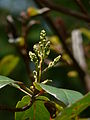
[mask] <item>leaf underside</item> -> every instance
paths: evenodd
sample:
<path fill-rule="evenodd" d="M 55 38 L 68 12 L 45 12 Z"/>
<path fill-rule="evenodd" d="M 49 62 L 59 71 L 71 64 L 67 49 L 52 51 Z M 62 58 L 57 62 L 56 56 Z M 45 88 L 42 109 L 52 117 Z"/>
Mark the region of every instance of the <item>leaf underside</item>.
<path fill-rule="evenodd" d="M 0 75 L 0 89 L 9 84 L 15 83 L 15 81 L 7 77 L 3 76 Z"/>
<path fill-rule="evenodd" d="M 37 84 L 41 86 L 40 87 L 48 93 L 55 97 L 57 99 L 62 102 L 66 105 L 70 105 L 74 103 L 78 100 L 84 96 L 80 93 L 76 91 L 64 89 L 61 89 L 47 85 L 45 85 L 41 83 Z"/>

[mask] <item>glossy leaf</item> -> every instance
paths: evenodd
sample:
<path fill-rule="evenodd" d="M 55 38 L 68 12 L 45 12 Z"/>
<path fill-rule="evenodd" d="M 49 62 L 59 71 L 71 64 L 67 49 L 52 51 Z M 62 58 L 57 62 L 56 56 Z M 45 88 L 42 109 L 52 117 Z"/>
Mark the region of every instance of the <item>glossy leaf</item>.
<path fill-rule="evenodd" d="M 15 68 L 19 61 L 19 58 L 13 55 L 7 55 L 9 56 L 5 56 L 0 62 L 0 74 L 5 75 L 5 76 L 9 75 L 14 68 Z"/>
<path fill-rule="evenodd" d="M 49 120 L 50 118 L 50 117 L 49 113 L 45 107 L 43 102 L 38 100 L 39 101 L 33 102 L 35 103 L 31 106 L 33 107 L 31 107 L 27 110 L 22 112 L 16 112 L 15 115 L 15 120 L 30 120 L 28 119 L 33 120 L 35 120 L 33 119 L 38 120 Z M 28 96 L 24 96 L 21 101 L 18 102 L 16 107 L 22 107 L 26 105 L 30 102 L 30 97 Z"/>
<path fill-rule="evenodd" d="M 75 103 L 73 104 L 69 107 L 68 107 L 61 112 L 63 113 L 59 113 L 61 114 L 55 119 L 58 120 L 70 120 L 78 115 L 89 106 L 90 106 L 90 92 L 81 99 Z"/>
<path fill-rule="evenodd" d="M 0 75 L 0 89 L 9 84 L 15 83 L 15 81 L 7 77 L 3 76 Z"/>
<path fill-rule="evenodd" d="M 0 89 L 7 85 L 10 85 L 16 88 L 17 88 L 26 94 L 31 95 L 29 93 L 22 88 L 20 88 L 20 87 L 17 83 L 17 81 L 15 81 L 7 77 L 3 76 L 0 75 Z"/>
<path fill-rule="evenodd" d="M 76 91 L 71 90 L 63 89 L 58 88 L 47 85 L 45 85 L 41 83 L 37 83 L 39 86 L 40 84 L 40 87 L 48 93 L 50 94 L 60 101 L 66 105 L 69 105 L 74 103 L 78 100 L 84 96 L 80 93 Z"/>

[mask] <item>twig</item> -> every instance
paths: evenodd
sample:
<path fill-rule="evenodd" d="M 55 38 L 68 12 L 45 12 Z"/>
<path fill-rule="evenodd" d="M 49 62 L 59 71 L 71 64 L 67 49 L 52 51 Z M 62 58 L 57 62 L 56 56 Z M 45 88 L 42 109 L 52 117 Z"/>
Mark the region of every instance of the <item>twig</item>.
<path fill-rule="evenodd" d="M 33 81 L 33 77 L 29 66 L 29 60 L 30 62 L 29 58 L 27 46 L 27 40 L 26 42 L 28 32 L 30 27 L 31 27 L 31 23 L 29 27 L 26 26 L 28 25 L 26 25 L 24 20 L 23 19 L 22 17 L 21 21 L 22 19 L 21 23 L 22 21 L 22 36 L 24 39 L 24 45 L 20 46 L 19 44 L 17 47 L 20 54 L 23 58 L 26 66 L 26 69 L 30 79 Z M 9 32 L 8 35 L 13 35 L 8 37 L 12 37 L 13 39 L 17 39 L 18 37 L 17 31 L 15 25 L 14 21 L 12 17 L 13 16 L 8 15 L 10 16 L 7 16 L 7 19 L 8 27 L 10 30 L 6 32 Z"/>
<path fill-rule="evenodd" d="M 79 73 L 81 80 L 82 81 L 84 86 L 85 86 L 86 91 L 89 91 L 90 89 L 90 88 L 87 88 L 88 84 L 88 82 L 86 82 L 85 77 L 86 73 L 85 72 L 80 66 L 76 60 L 71 52 L 67 46 L 67 45 L 64 38 L 59 31 L 59 30 L 56 25 L 50 18 L 51 17 L 48 18 L 49 22 L 54 29 L 56 34 L 59 36 L 62 43 L 63 47 L 70 57 L 72 59 L 73 63 L 73 64 L 75 68 Z"/>
<path fill-rule="evenodd" d="M 85 14 L 86 15 L 88 15 L 87 11 L 83 5 L 81 1 L 82 0 L 74 0 L 81 10 L 81 12 Z"/>
<path fill-rule="evenodd" d="M 75 59 L 73 55 L 67 46 L 67 45 L 64 38 L 60 32 L 58 26 L 56 26 L 56 25 L 52 20 L 50 17 L 51 16 L 45 15 L 44 16 L 44 17 L 47 22 L 50 26 L 51 27 L 52 27 L 54 31 L 59 37 L 62 43 L 63 47 L 70 57 L 72 59 L 73 63 L 73 64 L 75 68 L 78 72 L 80 77 L 81 82 L 82 82 L 84 87 L 87 92 L 88 90 L 89 92 L 90 88 L 86 87 L 88 86 L 88 83 L 85 79 L 85 75 L 86 75 L 85 71 L 83 71 L 81 67 L 80 67 L 78 63 Z M 38 5 L 40 6 L 38 7 L 42 7 L 40 0 L 39 0 L 35 0 L 37 4 Z M 46 0 L 45 4 L 47 1 L 48 0 Z M 45 1 L 43 0 L 41 0 L 41 1 Z"/>
<path fill-rule="evenodd" d="M 24 39 L 24 45 L 19 47 L 19 49 L 24 60 L 26 67 L 27 72 L 31 81 L 33 82 L 34 79 L 32 73 L 30 69 L 30 61 L 28 53 L 27 40 L 27 36 L 28 32 L 26 24 L 24 20 L 23 19 L 22 17 L 22 35 Z M 29 28 L 28 27 L 28 29 L 29 29 Z"/>
<path fill-rule="evenodd" d="M 44 7 L 44 8 L 38 10 L 39 14 L 37 15 L 36 16 L 48 13 L 50 10 L 48 7 Z"/>
<path fill-rule="evenodd" d="M 84 14 L 78 13 L 80 12 L 73 11 L 67 8 L 63 7 L 59 5 L 53 4 L 55 3 L 50 2 L 50 0 L 38 0 L 38 2 L 42 3 L 42 5 L 43 3 L 45 7 L 46 6 L 53 10 L 57 11 L 58 12 L 64 13 L 64 14 L 72 16 L 78 19 L 83 20 L 87 22 L 90 22 L 90 17 L 89 17 Z M 36 1 L 37 1 L 37 0 L 36 0 Z"/>
<path fill-rule="evenodd" d="M 21 108 L 12 108 L 7 106 L 1 105 L 0 106 L 0 110 L 2 110 L 12 112 L 20 112 L 24 111 L 28 109 L 32 106 L 33 103 L 31 102 L 30 104 L 25 106 Z"/>
<path fill-rule="evenodd" d="M 40 21 L 34 20 L 30 20 L 30 21 L 27 26 L 26 31 L 27 35 L 29 31 L 33 25 L 40 24 Z"/>
<path fill-rule="evenodd" d="M 32 106 L 35 101 L 35 91 L 36 93 L 35 89 L 34 91 L 29 104 L 23 107 L 19 108 L 12 108 L 7 106 L 1 105 L 0 106 L 0 110 L 2 110 L 10 112 L 20 112 L 24 111 L 28 109 Z"/>
<path fill-rule="evenodd" d="M 31 95 L 33 95 L 33 93 L 31 89 L 26 87 L 23 82 L 20 82 L 16 81 L 15 83 L 17 84 L 24 90 Z"/>
<path fill-rule="evenodd" d="M 7 26 L 7 30 L 8 36 L 10 36 L 8 35 L 12 33 L 12 37 L 15 38 L 19 37 L 18 36 L 17 29 L 16 29 L 13 17 L 10 15 L 8 15 L 6 19 L 8 24 Z"/>

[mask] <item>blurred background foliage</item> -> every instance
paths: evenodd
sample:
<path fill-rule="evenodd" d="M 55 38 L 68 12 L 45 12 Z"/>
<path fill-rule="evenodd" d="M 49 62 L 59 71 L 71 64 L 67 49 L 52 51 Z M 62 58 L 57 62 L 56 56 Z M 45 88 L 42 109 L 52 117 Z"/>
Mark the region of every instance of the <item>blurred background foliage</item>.
<path fill-rule="evenodd" d="M 7 24 L 6 19 L 7 15 L 12 15 L 15 20 L 15 24 L 20 37 L 21 35 L 21 24 L 18 20 L 21 12 L 24 11 L 26 12 L 28 8 L 33 7 L 37 8 L 37 5 L 34 0 L 0 0 L 0 74 L 3 75 L 7 76 L 15 80 L 23 81 L 28 87 L 28 83 L 30 83 L 30 80 L 27 73 L 26 68 L 24 61 L 22 57 L 19 53 L 16 46 L 14 44 L 10 44 L 8 41 L 8 37 L 6 32 L 7 26 Z M 59 46 L 59 50 L 62 55 L 63 60 L 61 60 L 59 65 L 58 65 L 53 69 L 49 70 L 45 75 L 48 79 L 52 79 L 53 81 L 51 84 L 58 87 L 76 90 L 81 92 L 84 94 L 86 93 L 85 89 L 81 81 L 80 80 L 78 73 L 73 66 L 66 64 L 68 63 L 72 64 L 72 61 L 64 50 L 61 43 L 60 39 L 54 32 L 52 28 L 53 27 L 50 27 L 42 16 L 37 16 L 33 19 L 41 21 L 40 22 L 40 24 L 36 25 L 33 26 L 30 30 L 27 39 L 28 47 L 28 51 L 32 50 L 32 46 L 39 41 L 39 36 L 41 29 L 45 29 L 47 33 L 47 35 L 51 41 L 51 52 L 48 60 L 52 60 L 60 53 L 55 51 L 55 46 Z M 77 18 L 73 17 L 63 14 L 59 12 L 51 11 L 50 14 L 51 18 L 55 21 L 58 17 L 62 20 L 65 28 L 68 34 L 68 36 L 66 40 L 67 44 L 71 48 L 70 43 L 71 45 L 71 34 L 72 30 L 77 29 L 81 31 L 83 39 L 83 43 L 85 54 L 86 61 L 88 68 L 88 73 L 90 73 L 90 32 L 89 27 L 90 29 L 90 24 L 85 22 L 86 21 L 75 19 Z M 0 90 L 0 104 L 4 104 L 10 106 L 15 107 L 17 101 L 21 99 L 24 94 L 23 94 L 14 88 L 8 86 Z M 74 1 L 75 0 L 53 0 L 54 3 L 62 6 L 62 5 L 72 10 L 80 11 L 79 7 L 78 7 Z M 0 112 L 0 120 L 13 120 L 14 118 L 14 114 L 9 112 L 1 111 Z M 83 3 L 89 14 L 90 10 L 90 0 L 82 0 Z M 33 63 L 30 63 L 30 67 L 32 71 L 34 68 Z M 85 116 L 87 116 L 86 113 Z M 90 113 L 89 116 L 90 118 Z"/>

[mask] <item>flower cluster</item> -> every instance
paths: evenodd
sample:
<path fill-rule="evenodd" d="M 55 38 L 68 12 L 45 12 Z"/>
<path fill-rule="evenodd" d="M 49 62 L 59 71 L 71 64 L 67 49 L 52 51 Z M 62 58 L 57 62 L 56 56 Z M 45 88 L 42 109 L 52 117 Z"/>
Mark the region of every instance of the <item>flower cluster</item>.
<path fill-rule="evenodd" d="M 36 54 L 30 51 L 29 54 L 31 61 L 35 63 L 36 67 L 38 64 L 38 59 L 36 55 Z"/>
<path fill-rule="evenodd" d="M 31 61 L 35 63 L 36 67 L 36 70 L 33 71 L 33 75 L 34 75 L 35 82 L 40 82 L 42 71 L 42 67 L 41 69 L 42 65 L 42 64 L 45 58 L 49 55 L 50 51 L 50 41 L 47 39 L 45 30 L 42 30 L 40 34 L 40 40 L 39 44 L 34 45 L 33 47 L 34 53 L 30 51 L 29 54 Z M 60 59 L 61 56 L 59 54 L 59 56 L 55 58 L 53 62 L 50 62 L 47 68 L 45 69 L 48 69 L 52 67 L 57 64 L 57 63 Z"/>
<path fill-rule="evenodd" d="M 44 58 L 43 59 L 47 57 L 49 55 L 50 51 L 50 41 L 46 38 L 46 34 L 45 30 L 42 30 L 40 34 L 40 40 L 42 41 L 39 42 L 40 50 L 40 57 Z"/>

